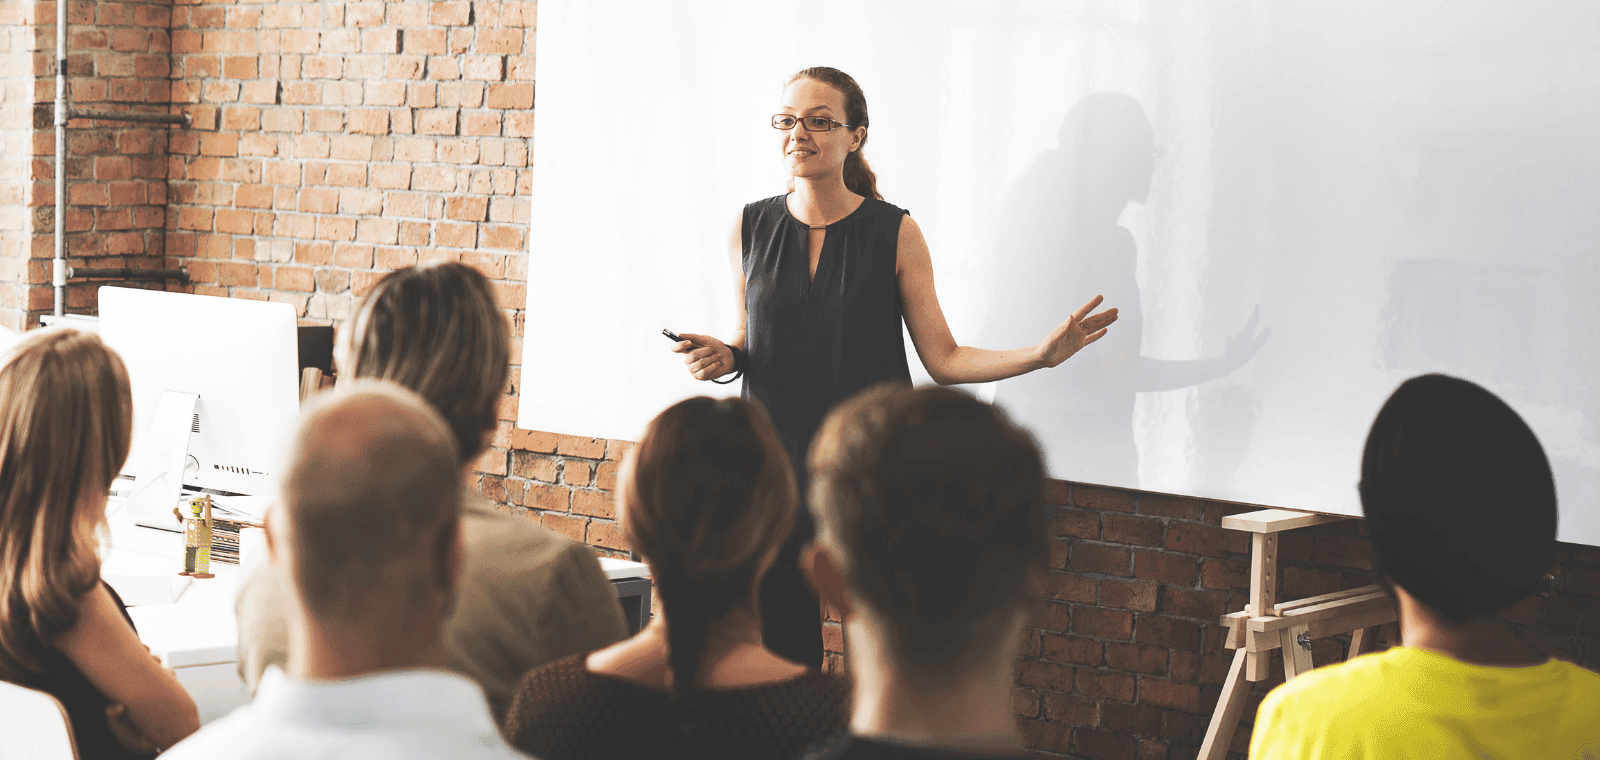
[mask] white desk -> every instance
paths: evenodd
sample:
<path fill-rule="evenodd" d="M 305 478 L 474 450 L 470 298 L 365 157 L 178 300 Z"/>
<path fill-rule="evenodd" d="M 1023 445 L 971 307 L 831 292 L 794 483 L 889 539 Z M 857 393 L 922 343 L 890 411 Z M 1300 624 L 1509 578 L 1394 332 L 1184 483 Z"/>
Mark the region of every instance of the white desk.
<path fill-rule="evenodd" d="M 260 542 L 246 535 L 242 549 L 243 566 L 211 563 L 215 578 L 189 581 L 178 575 L 183 559 L 183 535 L 135 526 L 118 504 L 109 509 L 110 548 L 103 552 L 102 576 L 126 601 L 142 642 L 174 672 L 196 702 L 202 723 L 209 722 L 248 702 L 251 695 L 238 674 L 237 635 L 234 601 L 243 579 L 260 559 Z M 601 557 L 601 566 L 623 599 L 625 609 L 643 621 L 649 618 L 649 572 L 645 564 Z M 189 583 L 175 602 L 162 600 L 164 580 L 169 586 Z M 628 603 L 636 595 L 640 602 Z"/>

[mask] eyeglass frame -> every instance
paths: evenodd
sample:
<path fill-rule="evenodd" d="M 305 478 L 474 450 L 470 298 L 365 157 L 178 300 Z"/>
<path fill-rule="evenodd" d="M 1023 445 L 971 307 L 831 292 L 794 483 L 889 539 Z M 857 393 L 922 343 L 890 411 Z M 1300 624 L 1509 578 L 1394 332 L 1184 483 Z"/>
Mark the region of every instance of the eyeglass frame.
<path fill-rule="evenodd" d="M 772 115 L 771 126 L 775 129 L 782 131 L 792 131 L 797 125 L 810 133 L 830 132 L 840 128 L 852 129 L 856 126 L 843 123 L 828 117 L 818 116 L 796 116 L 792 114 L 780 114 Z M 829 122 L 831 126 L 825 130 L 815 130 L 805 124 L 805 119 L 823 119 Z M 781 118 L 792 118 L 796 120 L 796 124 L 786 128 L 779 126 L 776 121 Z"/>

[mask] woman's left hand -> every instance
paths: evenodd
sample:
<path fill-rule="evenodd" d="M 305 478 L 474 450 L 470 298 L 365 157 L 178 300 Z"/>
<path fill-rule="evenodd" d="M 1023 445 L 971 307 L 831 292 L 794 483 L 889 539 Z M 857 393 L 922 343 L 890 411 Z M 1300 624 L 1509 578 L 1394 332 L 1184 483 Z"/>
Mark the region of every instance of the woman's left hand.
<path fill-rule="evenodd" d="M 1117 308 L 1112 308 L 1090 315 L 1091 311 L 1102 303 L 1104 297 L 1097 295 L 1056 328 L 1036 346 L 1040 367 L 1056 367 L 1086 346 L 1104 336 L 1108 327 L 1118 319 Z"/>

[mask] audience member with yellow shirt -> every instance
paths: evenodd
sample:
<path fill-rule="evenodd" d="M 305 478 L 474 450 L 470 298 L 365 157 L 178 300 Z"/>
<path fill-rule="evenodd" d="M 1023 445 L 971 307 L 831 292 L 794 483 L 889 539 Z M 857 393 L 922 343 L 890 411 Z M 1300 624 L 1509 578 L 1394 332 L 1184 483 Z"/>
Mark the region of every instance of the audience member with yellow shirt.
<path fill-rule="evenodd" d="M 1310 673 L 1273 690 L 1260 706 L 1250 749 L 1251 759 L 1272 760 L 1441 757 L 1494 760 L 1600 757 L 1600 674 L 1548 657 L 1522 640 L 1500 620 L 1506 608 L 1529 596 L 1554 559 L 1557 519 L 1554 483 L 1543 449 L 1524 421 L 1503 401 L 1475 384 L 1439 374 L 1407 380 L 1387 401 L 1371 428 L 1363 455 L 1360 494 L 1373 545 L 1376 573 L 1395 595 L 1404 645 Z"/>

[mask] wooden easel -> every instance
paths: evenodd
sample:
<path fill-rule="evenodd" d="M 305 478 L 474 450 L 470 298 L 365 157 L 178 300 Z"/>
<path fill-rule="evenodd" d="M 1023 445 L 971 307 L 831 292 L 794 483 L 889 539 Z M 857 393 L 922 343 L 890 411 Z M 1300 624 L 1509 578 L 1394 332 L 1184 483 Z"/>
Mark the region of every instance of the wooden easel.
<path fill-rule="evenodd" d="M 1250 692 L 1250 683 L 1268 679 L 1273 649 L 1281 649 L 1286 681 L 1312 669 L 1311 640 L 1351 632 L 1349 659 L 1376 649 L 1379 627 L 1398 620 L 1391 598 L 1377 584 L 1283 603 L 1275 602 L 1278 573 L 1278 534 L 1282 531 L 1336 522 L 1353 518 L 1270 509 L 1224 517 L 1221 526 L 1252 533 L 1251 586 L 1247 609 L 1221 618 L 1226 629 L 1225 646 L 1236 651 L 1197 760 L 1223 760 L 1228 752 Z"/>

